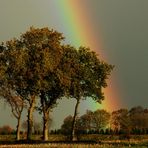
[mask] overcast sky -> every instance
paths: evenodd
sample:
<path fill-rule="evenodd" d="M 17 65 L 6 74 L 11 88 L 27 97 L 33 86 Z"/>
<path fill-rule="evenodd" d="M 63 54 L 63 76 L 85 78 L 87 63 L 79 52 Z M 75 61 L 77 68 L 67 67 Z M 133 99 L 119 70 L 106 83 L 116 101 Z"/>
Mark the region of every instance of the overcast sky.
<path fill-rule="evenodd" d="M 90 28 L 93 26 L 93 30 L 101 39 L 103 43 L 103 49 L 109 62 L 115 65 L 114 73 L 112 73 L 115 81 L 111 81 L 116 85 L 116 90 L 114 90 L 114 94 L 116 91 L 119 95 L 118 101 L 122 103 L 123 107 L 131 108 L 131 107 L 139 105 L 146 107 L 148 107 L 148 96 L 147 92 L 148 86 L 148 22 L 148 0 L 80 0 L 69 0 L 74 1 L 87 12 L 89 19 L 93 25 Z M 30 26 L 41 27 L 52 27 L 56 29 L 60 32 L 62 32 L 66 35 L 68 32 L 62 28 L 62 24 L 67 23 L 62 18 L 60 19 L 61 23 L 57 22 L 57 15 L 62 10 L 57 9 L 58 1 L 66 1 L 64 0 L 0 0 L 0 42 L 8 40 L 14 37 L 18 37 L 22 33 L 26 31 Z M 68 102 L 60 103 L 56 111 L 53 112 L 55 127 L 59 126 L 66 115 L 73 113 L 74 106 L 72 101 L 68 99 Z M 11 124 L 15 127 L 16 122 L 8 110 L 8 107 L 4 107 L 1 104 L 0 109 L 0 114 L 3 118 L 3 120 L 0 120 L 0 126 L 4 124 Z M 81 104 L 80 110 L 83 114 L 87 108 L 91 109 L 89 105 L 85 102 Z M 65 111 L 63 111 L 63 107 L 65 107 Z M 60 9 L 60 2 L 58 7 Z"/>

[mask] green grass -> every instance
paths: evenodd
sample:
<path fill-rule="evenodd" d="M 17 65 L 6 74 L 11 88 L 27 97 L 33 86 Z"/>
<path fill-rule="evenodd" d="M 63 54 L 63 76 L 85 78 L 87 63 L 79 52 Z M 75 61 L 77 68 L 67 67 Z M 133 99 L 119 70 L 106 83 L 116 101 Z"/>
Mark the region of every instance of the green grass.
<path fill-rule="evenodd" d="M 20 147 L 29 148 L 31 147 L 36 148 L 40 147 L 42 148 L 46 147 L 53 148 L 92 148 L 117 148 L 119 147 L 124 148 L 128 147 L 139 148 L 147 148 L 148 146 L 148 135 L 132 135 L 130 140 L 128 140 L 124 139 L 120 140 L 120 137 L 115 135 L 111 136 L 112 135 L 100 135 L 95 134 L 91 135 L 83 135 L 79 136 L 79 142 L 70 143 L 70 142 L 66 140 L 67 137 L 63 135 L 50 135 L 49 137 L 49 141 L 47 142 L 43 142 L 41 139 L 41 135 L 33 135 L 32 137 L 32 141 L 28 142 L 22 139 L 21 141 L 17 142 L 15 140 L 15 135 L 0 135 L 0 147 L 14 147 L 18 148 Z M 95 142 L 97 143 L 93 143 L 93 141 Z"/>

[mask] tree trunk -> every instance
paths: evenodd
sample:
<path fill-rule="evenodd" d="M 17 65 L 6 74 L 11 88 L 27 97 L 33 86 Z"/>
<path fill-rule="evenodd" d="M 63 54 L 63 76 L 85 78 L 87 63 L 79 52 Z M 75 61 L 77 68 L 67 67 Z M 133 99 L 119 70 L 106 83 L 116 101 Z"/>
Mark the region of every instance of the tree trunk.
<path fill-rule="evenodd" d="M 35 103 L 35 96 L 33 96 L 35 95 L 31 96 L 29 103 L 30 105 L 28 111 L 28 117 L 27 124 L 28 122 L 27 136 L 27 140 L 31 140 L 32 135 L 33 121 L 33 114 Z"/>
<path fill-rule="evenodd" d="M 21 121 L 20 123 L 21 119 L 20 121 L 21 117 L 19 117 L 17 123 L 18 121 L 16 131 L 16 140 L 20 140 L 20 127 Z"/>
<path fill-rule="evenodd" d="M 49 128 L 49 110 L 45 111 L 44 110 L 43 117 L 43 140 L 46 141 L 48 140 Z"/>
<path fill-rule="evenodd" d="M 75 110 L 73 118 L 72 128 L 71 135 L 71 141 L 77 141 L 76 130 L 76 121 L 78 114 L 78 108 L 80 101 L 78 98 L 75 106 Z"/>

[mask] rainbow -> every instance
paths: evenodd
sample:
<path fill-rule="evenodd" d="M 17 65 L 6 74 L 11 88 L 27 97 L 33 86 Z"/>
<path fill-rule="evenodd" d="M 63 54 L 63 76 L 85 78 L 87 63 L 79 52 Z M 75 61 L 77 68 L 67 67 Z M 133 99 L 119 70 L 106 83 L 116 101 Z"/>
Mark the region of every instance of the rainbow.
<path fill-rule="evenodd" d="M 69 39 L 68 43 L 77 47 L 82 46 L 88 47 L 90 48 L 99 54 L 102 59 L 106 61 L 107 60 L 107 56 L 106 55 L 102 49 L 101 45 L 102 45 L 100 36 L 99 38 L 98 36 L 98 32 L 97 34 L 94 28 L 93 30 L 94 26 L 95 25 L 90 23 L 92 22 L 88 12 L 85 7 L 83 2 L 81 6 L 81 2 L 76 0 L 58 0 L 54 2 L 59 12 L 58 16 L 60 20 L 59 21 L 64 23 L 62 27 L 64 27 L 64 35 L 66 36 L 66 40 Z M 91 106 L 92 110 L 95 110 L 99 108 L 105 109 L 109 111 L 115 110 L 122 103 L 118 101 L 119 97 L 118 93 L 118 89 L 111 85 L 113 84 L 115 80 L 114 81 L 111 77 L 108 83 L 108 87 L 104 90 L 105 95 L 105 99 L 102 103 L 101 105 L 92 101 L 88 101 L 87 104 L 87 106 Z"/>

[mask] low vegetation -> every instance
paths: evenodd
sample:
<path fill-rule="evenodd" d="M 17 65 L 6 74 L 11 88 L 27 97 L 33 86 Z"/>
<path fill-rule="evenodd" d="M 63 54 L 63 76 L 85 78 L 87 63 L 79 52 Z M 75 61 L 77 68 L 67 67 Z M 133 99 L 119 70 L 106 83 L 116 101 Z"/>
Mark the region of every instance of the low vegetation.
<path fill-rule="evenodd" d="M 8 135 L 0 136 L 0 147 L 37 147 L 37 148 L 42 146 L 43 147 L 57 147 L 70 148 L 74 148 L 76 147 L 81 148 L 100 147 L 106 148 L 111 147 L 143 147 L 143 148 L 148 146 L 148 136 L 146 135 L 140 135 L 142 136 L 135 135 L 131 135 L 131 139 L 130 140 L 124 139 L 120 139 L 120 136 L 122 135 L 103 135 L 93 134 L 89 135 L 83 135 L 80 137 L 82 141 L 72 142 L 66 140 L 66 136 L 60 135 L 52 135 L 48 136 L 50 137 L 48 141 L 44 142 L 41 139 L 41 135 L 35 136 L 35 134 L 32 138 L 32 141 L 29 142 L 21 140 L 16 142 L 14 139 L 15 138 L 14 135 Z M 9 142 L 8 140 L 9 138 Z M 93 138 L 93 142 L 92 140 Z"/>

